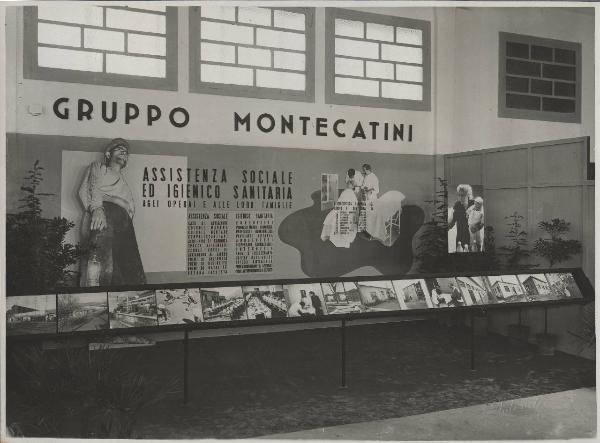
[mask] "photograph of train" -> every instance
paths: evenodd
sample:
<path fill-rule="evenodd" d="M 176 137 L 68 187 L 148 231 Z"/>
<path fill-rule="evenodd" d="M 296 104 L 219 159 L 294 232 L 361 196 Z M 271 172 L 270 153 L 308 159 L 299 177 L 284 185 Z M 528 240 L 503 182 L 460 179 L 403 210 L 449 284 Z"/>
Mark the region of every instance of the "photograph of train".
<path fill-rule="evenodd" d="M 6 321 L 7 335 L 18 335 L 48 333 L 56 333 L 56 295 L 34 295 L 32 296 L 11 296 L 6 299 Z"/>
<path fill-rule="evenodd" d="M 106 329 L 109 327 L 107 292 L 99 293 L 86 293 L 58 294 L 58 332 L 64 332 Z"/>
<path fill-rule="evenodd" d="M 357 313 L 364 312 L 365 309 L 362 304 L 360 294 L 356 284 L 349 282 L 344 283 L 340 282 L 327 282 L 321 284 L 322 289 L 328 314 L 338 314 Z"/>
<path fill-rule="evenodd" d="M 459 288 L 458 281 L 454 278 L 434 278 L 425 280 L 427 288 L 431 295 L 431 300 L 433 308 L 439 308 L 465 306 L 466 303 L 462 293 Z"/>
<path fill-rule="evenodd" d="M 583 297 L 571 273 L 547 273 L 546 275 L 550 290 L 557 299 L 583 298 Z"/>
<path fill-rule="evenodd" d="M 248 319 L 258 319 L 286 317 L 288 309 L 285 299 L 282 285 L 266 285 L 260 286 L 248 286 L 242 287 L 243 294 L 246 302 Z"/>
<path fill-rule="evenodd" d="M 197 323 L 202 321 L 202 309 L 200 293 L 200 289 L 196 288 L 187 288 L 183 289 L 161 289 L 156 291 L 158 325 L 168 324 Z"/>
<path fill-rule="evenodd" d="M 375 281 L 356 282 L 355 284 L 359 292 L 361 300 L 366 312 L 391 311 L 400 310 L 400 305 L 391 281 L 385 280 Z"/>
<path fill-rule="evenodd" d="M 288 310 L 288 317 L 311 316 L 321 316 L 326 314 L 325 303 L 320 283 L 310 283 L 308 284 L 296 284 L 284 285 L 283 289 L 284 295 Z"/>
<path fill-rule="evenodd" d="M 109 292 L 109 308 L 110 328 L 122 328 L 152 326 L 157 326 L 157 312 L 156 295 L 154 290 L 147 290 L 143 291 Z"/>
<path fill-rule="evenodd" d="M 424 280 L 422 279 L 407 279 L 405 280 L 397 280 L 392 282 L 394 288 L 395 288 L 399 305 L 402 310 L 419 309 L 425 309 L 433 307 L 428 289 Z"/>
<path fill-rule="evenodd" d="M 488 280 L 492 293 L 495 297 L 497 303 L 510 303 L 523 302 L 527 301 L 527 296 L 524 289 L 516 275 L 502 275 L 500 276 L 492 276 L 484 277 Z"/>
<path fill-rule="evenodd" d="M 203 313 L 203 321 L 208 322 L 246 320 L 248 319 L 245 303 L 241 287 L 237 286 L 233 287 L 226 287 L 204 288 L 200 288 L 200 296 Z"/>

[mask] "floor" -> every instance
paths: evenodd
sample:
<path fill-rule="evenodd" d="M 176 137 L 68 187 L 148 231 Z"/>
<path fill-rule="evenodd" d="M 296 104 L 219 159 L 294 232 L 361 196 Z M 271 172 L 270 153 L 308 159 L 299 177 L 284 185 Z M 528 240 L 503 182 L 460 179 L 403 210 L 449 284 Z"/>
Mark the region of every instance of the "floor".
<path fill-rule="evenodd" d="M 269 439 L 353 440 L 375 440 L 394 441 L 417 440 L 467 440 L 471 439 L 484 440 L 568 439 L 575 438 L 593 438 L 597 435 L 596 422 L 596 390 L 592 388 L 578 389 L 543 395 L 448 410 L 413 416 L 300 431 L 263 437 Z"/>
<path fill-rule="evenodd" d="M 476 337 L 475 370 L 470 370 L 470 332 L 464 327 L 447 327 L 436 320 L 366 325 L 346 328 L 346 388 L 341 388 L 341 330 L 333 328 L 208 338 L 191 341 L 189 347 L 189 402 L 183 405 L 183 386 L 173 390 L 167 398 L 142 411 L 136 423 L 132 438 L 174 439 L 231 438 L 253 438 L 292 433 L 326 429 L 334 435 L 341 429 L 364 429 L 364 433 L 379 432 L 382 439 L 381 421 L 392 423 L 389 433 L 393 433 L 395 420 L 405 420 L 413 424 L 410 439 L 432 435 L 443 436 L 443 441 L 452 438 L 451 432 L 467 432 L 471 439 L 480 437 L 479 428 L 472 423 L 494 426 L 498 434 L 516 431 L 513 427 L 502 427 L 502 420 L 522 414 L 536 415 L 531 406 L 507 406 L 511 400 L 580 389 L 595 386 L 595 361 L 557 352 L 554 356 L 541 356 L 532 345 L 514 346 L 505 337 L 494 335 Z M 183 343 L 170 341 L 148 347 L 114 350 L 118 363 L 126 373 L 143 374 L 166 386 L 174 379 L 183 380 Z M 499 402 L 500 406 L 483 409 L 488 416 L 503 418 L 497 423 L 469 414 L 470 408 Z M 587 429 L 577 424 L 581 414 L 574 414 L 571 422 L 561 421 L 565 433 Z M 7 417 L 18 421 L 19 407 L 7 394 Z M 431 427 L 427 418 L 440 413 L 446 418 L 428 434 L 419 429 Z M 531 427 L 534 437 L 540 438 L 551 432 L 552 426 Z M 55 410 L 61 407 L 58 397 Z"/>

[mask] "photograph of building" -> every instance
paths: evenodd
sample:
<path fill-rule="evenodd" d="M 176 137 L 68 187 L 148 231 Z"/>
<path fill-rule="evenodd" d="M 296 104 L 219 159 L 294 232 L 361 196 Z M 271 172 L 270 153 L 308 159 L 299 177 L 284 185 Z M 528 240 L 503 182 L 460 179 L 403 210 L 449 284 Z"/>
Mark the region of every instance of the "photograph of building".
<path fill-rule="evenodd" d="M 156 294 L 154 290 L 147 290 L 143 291 L 108 292 L 108 302 L 110 325 L 110 329 L 137 327 L 154 326 L 158 325 Z"/>
<path fill-rule="evenodd" d="M 526 294 L 528 301 L 535 301 L 552 299 L 553 297 L 551 293 L 549 282 L 544 274 L 540 273 L 536 274 L 522 274 L 516 275 L 519 281 Z"/>
<path fill-rule="evenodd" d="M 286 317 L 288 308 L 285 299 L 282 285 L 270 285 L 266 286 L 246 286 L 241 288 L 246 302 L 248 319 L 258 319 Z"/>
<path fill-rule="evenodd" d="M 354 282 L 359 292 L 363 306 L 365 307 L 367 312 L 390 311 L 399 310 L 400 306 L 393 286 L 391 281 L 385 280 L 379 281 Z"/>
<path fill-rule="evenodd" d="M 481 277 L 456 277 L 459 289 L 462 291 L 464 299 L 467 305 L 477 305 L 489 303 L 489 294 Z"/>
<path fill-rule="evenodd" d="M 500 276 L 490 276 L 486 277 L 491 288 L 492 293 L 496 298 L 498 303 L 509 302 L 521 302 L 526 301 L 526 294 L 516 275 L 504 275 Z"/>
<path fill-rule="evenodd" d="M 327 282 L 321 284 L 322 289 L 328 314 L 333 314 L 356 313 L 363 312 L 365 308 L 362 303 L 362 298 L 356 284 L 349 282 Z"/>
<path fill-rule="evenodd" d="M 394 280 L 393 283 L 401 309 L 424 309 L 433 307 L 428 289 L 424 279 L 407 279 L 405 280 Z"/>
<path fill-rule="evenodd" d="M 32 295 L 30 296 L 15 296 L 7 297 L 6 302 L 6 321 L 7 335 L 35 334 L 44 333 L 56 333 L 57 329 L 56 316 L 56 295 Z"/>
<path fill-rule="evenodd" d="M 285 299 L 288 309 L 288 317 L 309 316 L 321 316 L 327 314 L 326 306 L 320 283 L 313 284 L 296 284 L 284 285 L 283 288 Z"/>
<path fill-rule="evenodd" d="M 194 288 L 186 288 L 184 289 L 164 289 L 156 290 L 158 321 L 159 325 L 164 324 L 197 323 L 202 321 L 202 309 L 200 289 Z"/>
<path fill-rule="evenodd" d="M 68 332 L 80 330 L 88 330 L 105 329 L 109 329 L 108 303 L 106 291 L 99 293 L 86 293 L 58 294 L 58 328 L 59 332 Z"/>
<path fill-rule="evenodd" d="M 201 300 L 203 312 L 203 320 L 207 322 L 224 321 L 244 320 L 248 319 L 242 288 L 238 286 L 229 287 L 201 288 Z"/>

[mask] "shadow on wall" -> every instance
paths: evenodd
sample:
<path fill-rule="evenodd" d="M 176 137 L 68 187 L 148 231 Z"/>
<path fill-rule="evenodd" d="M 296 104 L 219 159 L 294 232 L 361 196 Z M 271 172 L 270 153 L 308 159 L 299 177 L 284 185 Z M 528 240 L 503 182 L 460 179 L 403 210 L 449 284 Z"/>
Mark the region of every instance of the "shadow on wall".
<path fill-rule="evenodd" d="M 316 191 L 310 194 L 314 205 L 295 212 L 286 217 L 279 226 L 278 234 L 281 241 L 299 250 L 301 257 L 301 269 L 308 277 L 327 277 L 343 275 L 364 266 L 371 266 L 383 274 L 405 274 L 411 269 L 413 261 L 412 241 L 415 234 L 420 228 L 424 221 L 424 212 L 420 207 L 413 205 L 403 206 L 400 218 L 400 230 L 399 237 L 391 247 L 386 247 L 378 241 L 370 241 L 358 235 L 348 248 L 338 248 L 329 241 L 322 241 L 320 237 L 324 221 L 329 211 L 321 211 L 320 191 Z"/>

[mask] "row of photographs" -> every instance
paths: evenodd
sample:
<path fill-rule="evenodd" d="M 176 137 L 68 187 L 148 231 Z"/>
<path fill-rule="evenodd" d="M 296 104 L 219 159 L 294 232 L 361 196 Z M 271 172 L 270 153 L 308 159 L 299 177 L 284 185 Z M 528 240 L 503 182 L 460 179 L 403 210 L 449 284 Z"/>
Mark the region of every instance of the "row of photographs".
<path fill-rule="evenodd" d="M 23 296 L 13 296 L 7 298 L 7 335 L 16 335 L 154 326 L 176 324 L 309 316 L 313 317 L 340 314 L 421 309 L 522 302 L 527 302 L 583 298 L 571 273 L 539 273 L 535 274 L 370 281 L 314 283 L 276 285 L 147 290 L 139 291 Z"/>

